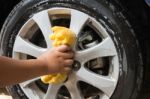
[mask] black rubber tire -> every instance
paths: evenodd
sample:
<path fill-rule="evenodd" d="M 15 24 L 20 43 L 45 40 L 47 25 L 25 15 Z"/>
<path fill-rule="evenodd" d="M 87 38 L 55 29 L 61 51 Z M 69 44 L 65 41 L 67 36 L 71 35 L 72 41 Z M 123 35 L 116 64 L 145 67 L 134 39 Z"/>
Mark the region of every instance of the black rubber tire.
<path fill-rule="evenodd" d="M 102 24 L 108 32 L 109 34 L 112 38 L 117 49 L 118 54 L 119 58 L 120 68 L 118 83 L 116 88 L 111 98 L 112 99 L 136 99 L 138 95 L 141 88 L 143 74 L 143 70 L 141 54 L 138 45 L 136 38 L 132 29 L 126 18 L 118 8 L 117 4 L 114 3 L 109 1 L 99 0 L 23 0 L 15 7 L 6 20 L 1 32 L 1 37 L 0 39 L 1 47 L 3 54 L 4 55 L 10 57 L 12 56 L 12 50 L 16 35 L 22 26 L 33 14 L 43 10 L 46 9 L 56 7 L 65 7 L 74 9 L 79 10 L 95 18 L 98 22 Z M 28 99 L 25 95 L 21 90 L 18 84 L 14 86 L 12 86 L 8 87 L 10 93 L 13 95 L 14 99 Z"/>

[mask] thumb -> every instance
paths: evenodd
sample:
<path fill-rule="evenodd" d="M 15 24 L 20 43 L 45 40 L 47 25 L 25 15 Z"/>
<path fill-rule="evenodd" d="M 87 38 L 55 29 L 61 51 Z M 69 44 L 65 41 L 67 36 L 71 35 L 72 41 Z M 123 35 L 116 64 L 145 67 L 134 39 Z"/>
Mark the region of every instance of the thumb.
<path fill-rule="evenodd" d="M 72 49 L 68 46 L 66 45 L 62 45 L 58 47 L 57 50 L 61 52 L 66 52 L 71 50 Z"/>

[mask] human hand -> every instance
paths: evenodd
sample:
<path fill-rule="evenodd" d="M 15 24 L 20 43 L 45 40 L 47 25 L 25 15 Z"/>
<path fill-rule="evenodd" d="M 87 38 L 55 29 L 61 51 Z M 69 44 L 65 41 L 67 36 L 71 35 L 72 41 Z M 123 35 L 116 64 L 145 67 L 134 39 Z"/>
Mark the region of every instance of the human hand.
<path fill-rule="evenodd" d="M 62 45 L 58 47 L 55 47 L 52 49 L 46 52 L 40 56 L 39 55 L 38 59 L 43 65 L 46 71 L 46 74 L 50 74 L 61 73 L 67 73 L 71 71 L 71 66 L 73 63 L 74 54 L 70 47 L 66 45 Z"/>

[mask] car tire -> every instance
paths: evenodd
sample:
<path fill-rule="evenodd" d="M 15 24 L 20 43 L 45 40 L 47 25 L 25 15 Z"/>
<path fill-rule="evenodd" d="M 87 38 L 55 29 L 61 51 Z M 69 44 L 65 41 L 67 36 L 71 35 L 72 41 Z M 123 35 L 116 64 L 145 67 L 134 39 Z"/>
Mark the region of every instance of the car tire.
<path fill-rule="evenodd" d="M 142 59 L 140 49 L 134 32 L 131 26 L 126 18 L 118 7 L 119 6 L 115 3 L 110 1 L 98 0 L 23 0 L 15 7 L 9 15 L 5 22 L 1 31 L 1 36 L 0 40 L 1 46 L 1 50 L 4 56 L 11 57 L 12 57 L 12 53 L 15 40 L 17 35 L 22 27 L 25 23 L 29 19 L 35 14 L 39 12 L 44 10 L 49 9 L 56 7 L 62 7 L 72 9 L 74 9 L 82 12 L 85 13 L 93 18 L 104 27 L 113 41 L 117 51 L 119 63 L 119 73 L 116 87 L 113 93 L 109 98 L 112 99 L 136 99 L 139 94 L 139 92 L 141 88 L 143 76 L 143 70 Z M 30 99 L 32 98 L 26 96 L 26 95 L 21 89 L 19 85 L 15 85 L 13 86 L 9 86 L 8 89 L 11 94 L 14 98 L 15 99 Z"/>

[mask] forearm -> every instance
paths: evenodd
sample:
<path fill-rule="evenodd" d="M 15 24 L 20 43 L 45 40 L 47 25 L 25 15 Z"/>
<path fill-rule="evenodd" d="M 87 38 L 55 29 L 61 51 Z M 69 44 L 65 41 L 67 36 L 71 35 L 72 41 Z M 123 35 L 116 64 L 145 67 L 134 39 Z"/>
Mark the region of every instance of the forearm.
<path fill-rule="evenodd" d="M 36 59 L 26 60 L 16 60 L 4 57 L 0 57 L 0 86 L 4 86 L 9 85 L 16 84 L 26 80 L 32 79 L 32 78 L 40 76 L 45 74 L 46 72 L 46 68 L 43 66 L 44 64 Z"/>

